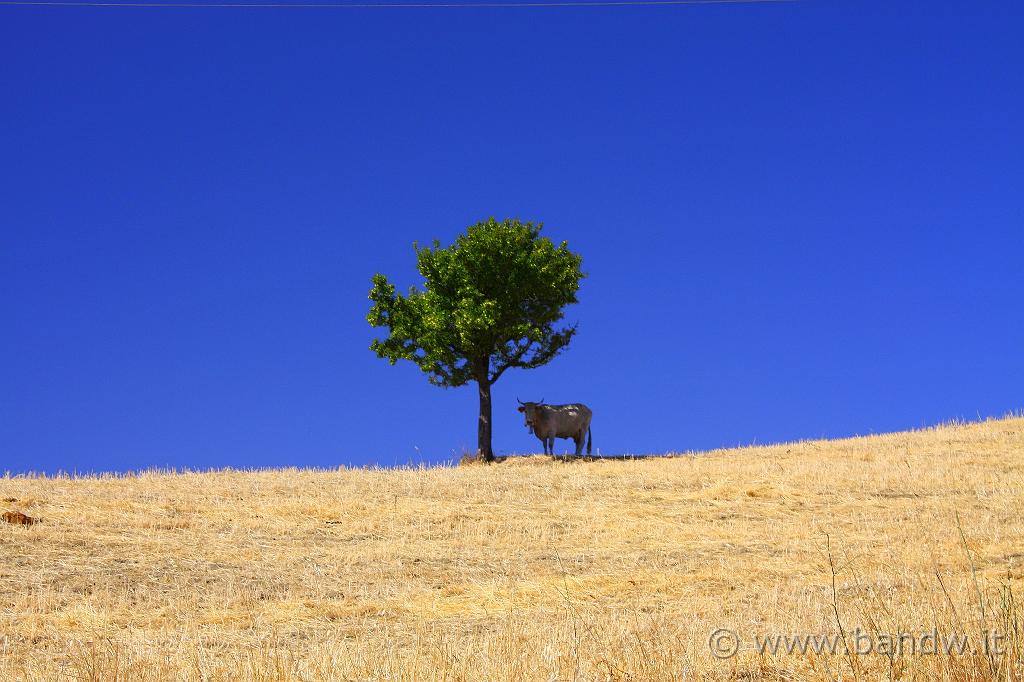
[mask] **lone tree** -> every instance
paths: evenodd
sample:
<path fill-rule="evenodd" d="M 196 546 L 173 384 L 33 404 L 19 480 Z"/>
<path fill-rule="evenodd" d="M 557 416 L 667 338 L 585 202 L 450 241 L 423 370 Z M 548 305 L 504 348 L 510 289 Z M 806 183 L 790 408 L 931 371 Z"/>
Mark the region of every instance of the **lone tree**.
<path fill-rule="evenodd" d="M 367 319 L 372 326 L 388 328 L 388 337 L 374 340 L 370 348 L 393 365 L 401 358 L 415 362 L 433 385 L 456 388 L 475 380 L 479 389 L 478 455 L 487 461 L 493 461 L 491 386 L 510 367 L 533 368 L 546 364 L 567 346 L 577 330 L 575 325 L 557 328 L 566 305 L 577 302 L 576 295 L 582 278 L 581 257 L 569 250 L 566 241 L 556 247 L 550 239 L 540 236 L 542 225 L 512 219 L 499 222 L 493 218 L 469 227 L 450 247 L 442 248 L 436 239 L 432 248 L 414 245 L 418 270 L 425 280 L 422 291 L 414 287 L 403 297 L 383 274 L 375 274 L 369 297 L 372 303 Z"/>

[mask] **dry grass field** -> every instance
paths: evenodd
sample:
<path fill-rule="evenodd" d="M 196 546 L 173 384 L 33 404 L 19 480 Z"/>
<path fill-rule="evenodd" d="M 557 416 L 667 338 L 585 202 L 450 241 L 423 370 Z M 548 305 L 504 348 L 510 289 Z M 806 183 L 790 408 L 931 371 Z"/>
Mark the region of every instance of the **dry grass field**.
<path fill-rule="evenodd" d="M 0 524 L 0 680 L 58 680 L 1023 680 L 1024 619 L 1018 610 L 1024 588 L 1024 419 L 1017 417 L 886 435 L 725 450 L 649 460 L 554 463 L 543 457 L 521 457 L 498 465 L 403 470 L 247 471 L 70 478 L 14 477 L 0 478 L 0 508 L 44 519 L 33 526 Z M 875 652 L 869 655 L 758 652 L 755 636 L 845 633 L 852 649 L 855 629 L 881 643 L 885 633 L 960 633 L 971 639 L 965 653 Z M 709 650 L 708 637 L 717 628 L 731 628 L 741 640 L 737 656 L 719 660 Z M 980 644 L 983 631 L 998 632 L 991 650 L 987 656 Z"/>

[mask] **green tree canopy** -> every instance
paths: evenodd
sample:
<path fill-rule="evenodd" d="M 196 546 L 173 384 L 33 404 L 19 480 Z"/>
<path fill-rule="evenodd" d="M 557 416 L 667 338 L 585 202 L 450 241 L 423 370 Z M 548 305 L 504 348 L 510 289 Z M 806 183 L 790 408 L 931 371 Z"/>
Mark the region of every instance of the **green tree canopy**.
<path fill-rule="evenodd" d="M 444 249 L 436 239 L 430 248 L 414 244 L 418 270 L 424 279 L 422 290 L 412 287 L 407 295 L 399 294 L 384 274 L 375 274 L 369 297 L 372 303 L 367 319 L 372 326 L 388 328 L 388 337 L 374 340 L 370 349 L 393 364 L 402 359 L 415 362 L 434 386 L 455 387 L 476 381 L 480 394 L 480 413 L 478 425 L 478 454 L 492 460 L 490 387 L 509 367 L 534 368 L 547 363 L 566 347 L 576 332 L 576 325 L 560 326 L 564 306 L 577 302 L 576 295 L 582 278 L 581 257 L 569 250 L 566 241 L 557 246 L 541 234 L 542 224 L 509 219 L 500 222 L 492 218 L 469 227 L 452 245 Z"/>

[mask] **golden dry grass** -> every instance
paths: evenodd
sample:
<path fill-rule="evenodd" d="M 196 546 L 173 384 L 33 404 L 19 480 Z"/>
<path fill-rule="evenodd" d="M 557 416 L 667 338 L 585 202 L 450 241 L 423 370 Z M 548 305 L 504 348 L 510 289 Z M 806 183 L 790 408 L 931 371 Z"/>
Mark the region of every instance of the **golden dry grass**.
<path fill-rule="evenodd" d="M 0 526 L 0 679 L 174 680 L 724 680 L 1022 680 L 1024 621 L 1014 609 L 1024 570 L 1024 419 L 1018 417 L 863 438 L 735 449 L 661 459 L 558 464 L 537 456 L 491 466 L 395 470 L 217 472 L 81 478 L 0 478 L 0 507 L 43 518 L 39 526 Z M 1005 655 L 758 655 L 751 638 L 774 633 L 838 633 L 840 624 L 870 632 L 960 631 L 977 639 L 984 628 L 1003 630 Z M 734 629 L 744 641 L 738 657 L 720 661 L 708 652 L 708 635 L 719 626 Z"/>

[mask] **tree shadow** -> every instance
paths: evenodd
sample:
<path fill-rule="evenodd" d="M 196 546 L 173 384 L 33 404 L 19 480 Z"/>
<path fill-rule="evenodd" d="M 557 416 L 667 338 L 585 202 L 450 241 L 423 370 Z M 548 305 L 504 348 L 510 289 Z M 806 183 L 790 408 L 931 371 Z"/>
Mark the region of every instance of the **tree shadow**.
<path fill-rule="evenodd" d="M 605 461 L 625 461 L 655 459 L 670 459 L 680 456 L 675 454 L 632 454 L 610 455 L 583 455 L 567 454 L 550 456 L 538 453 L 533 454 L 511 455 L 496 456 L 491 463 L 497 464 L 529 457 L 546 457 L 556 462 L 569 463 L 593 463 Z"/>

